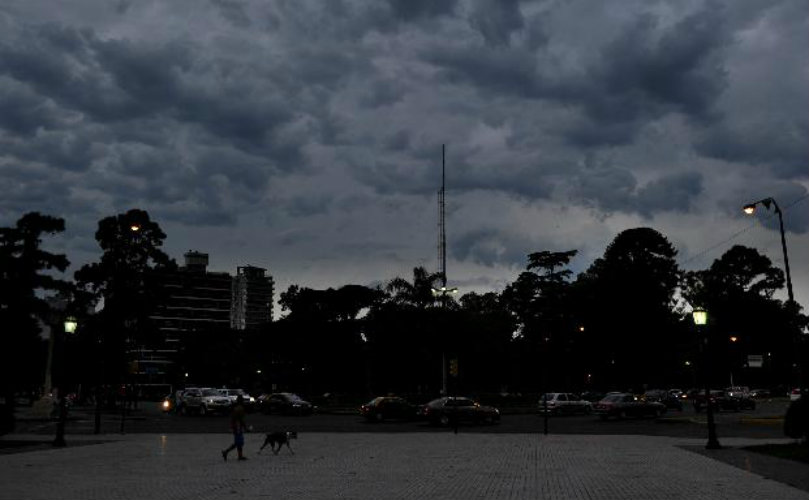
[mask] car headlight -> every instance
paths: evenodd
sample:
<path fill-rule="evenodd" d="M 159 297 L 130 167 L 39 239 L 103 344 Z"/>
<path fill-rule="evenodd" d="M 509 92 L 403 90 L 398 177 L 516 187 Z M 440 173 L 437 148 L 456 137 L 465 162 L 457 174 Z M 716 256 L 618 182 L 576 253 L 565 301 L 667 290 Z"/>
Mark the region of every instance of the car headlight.
<path fill-rule="evenodd" d="M 300 403 L 293 403 L 292 406 L 297 408 L 298 407 L 302 406 L 301 405 Z"/>
<path fill-rule="evenodd" d="M 249 397 L 249 401 L 250 403 L 254 403 L 256 401 L 254 397 Z"/>
<path fill-rule="evenodd" d="M 167 399 L 166 401 L 163 401 L 162 406 L 164 409 L 168 409 L 170 407 L 170 403 Z"/>

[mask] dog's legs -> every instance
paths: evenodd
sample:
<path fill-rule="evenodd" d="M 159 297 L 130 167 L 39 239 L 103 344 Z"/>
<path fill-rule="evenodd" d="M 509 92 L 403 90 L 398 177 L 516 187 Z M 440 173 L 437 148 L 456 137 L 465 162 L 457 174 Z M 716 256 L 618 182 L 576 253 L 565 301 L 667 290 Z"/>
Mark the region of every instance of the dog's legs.
<path fill-rule="evenodd" d="M 276 456 L 280 452 L 281 446 L 281 444 L 279 443 L 277 448 L 277 450 L 273 444 L 273 452 Z"/>
<path fill-rule="evenodd" d="M 289 449 L 290 453 L 294 455 L 295 454 L 290 445 L 289 440 L 286 444 L 288 449 Z"/>

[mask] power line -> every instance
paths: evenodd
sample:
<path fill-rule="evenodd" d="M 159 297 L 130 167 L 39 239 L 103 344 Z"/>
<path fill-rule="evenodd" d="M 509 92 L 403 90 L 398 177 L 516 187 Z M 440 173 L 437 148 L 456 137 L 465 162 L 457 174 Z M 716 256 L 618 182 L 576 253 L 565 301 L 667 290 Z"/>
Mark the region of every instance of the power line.
<path fill-rule="evenodd" d="M 734 233 L 730 236 L 723 240 L 693 255 L 681 263 L 682 266 L 702 257 L 706 254 L 726 244 L 759 225 L 758 221 L 755 221 L 748 226 Z M 809 193 L 805 193 L 804 195 L 791 202 L 781 209 L 783 212 L 787 211 L 805 199 L 809 198 Z M 775 212 L 769 213 L 763 220 L 769 220 L 777 215 Z"/>

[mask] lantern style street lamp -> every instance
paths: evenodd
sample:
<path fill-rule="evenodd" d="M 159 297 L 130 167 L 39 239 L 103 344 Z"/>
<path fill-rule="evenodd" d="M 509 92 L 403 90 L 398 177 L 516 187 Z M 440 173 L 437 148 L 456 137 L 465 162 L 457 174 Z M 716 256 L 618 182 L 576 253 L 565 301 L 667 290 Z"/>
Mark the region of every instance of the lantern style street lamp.
<path fill-rule="evenodd" d="M 449 295 L 453 295 L 458 293 L 458 289 L 454 287 L 448 288 L 445 283 L 439 288 L 431 288 L 433 296 L 440 297 L 442 307 L 446 307 L 446 297 Z M 448 396 L 447 377 L 447 367 L 446 346 L 442 350 L 442 396 Z"/>
<path fill-rule="evenodd" d="M 708 317 L 707 311 L 701 308 L 693 309 L 692 315 L 693 321 L 697 328 L 703 335 L 702 343 L 703 361 L 704 395 L 707 413 L 708 439 L 705 449 L 720 449 L 721 446 L 717 438 L 714 418 L 710 395 L 709 366 L 708 337 L 703 328 L 707 325 Z"/>
<path fill-rule="evenodd" d="M 64 436 L 67 416 L 66 395 L 66 388 L 64 382 L 64 368 L 61 367 L 59 376 L 58 393 L 59 400 L 58 405 L 59 412 L 55 438 L 52 444 L 55 447 L 66 447 L 66 442 Z M 74 334 L 78 325 L 76 318 L 72 316 L 68 316 L 63 322 L 63 326 L 65 334 Z"/>

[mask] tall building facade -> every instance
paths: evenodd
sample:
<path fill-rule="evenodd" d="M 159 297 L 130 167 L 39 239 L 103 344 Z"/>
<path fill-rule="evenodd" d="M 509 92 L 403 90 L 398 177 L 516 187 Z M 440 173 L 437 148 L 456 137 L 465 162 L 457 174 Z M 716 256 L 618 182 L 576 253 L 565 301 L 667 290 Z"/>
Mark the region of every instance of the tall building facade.
<path fill-rule="evenodd" d="M 272 321 L 274 282 L 266 273 L 266 269 L 252 266 L 238 267 L 235 277 L 225 272 L 212 272 L 207 270 L 209 259 L 208 254 L 189 250 L 184 256 L 184 265 L 173 272 L 163 272 L 158 277 L 161 289 L 161 303 L 149 318 L 157 334 L 150 345 L 139 345 L 129 350 L 130 373 L 136 375 L 137 382 L 144 389 L 151 385 L 158 387 L 164 386 L 167 381 L 178 379 L 180 353 L 195 335 L 204 331 L 235 329 L 240 330 L 251 329 Z"/>
<path fill-rule="evenodd" d="M 149 346 L 140 346 L 136 356 L 136 370 L 141 384 L 164 381 L 170 369 L 176 361 L 177 355 L 188 337 L 198 331 L 230 327 L 231 276 L 227 273 L 207 271 L 208 254 L 191 251 L 184 254 L 185 265 L 173 272 L 163 273 L 159 276 L 162 299 L 161 303 L 149 318 L 157 331 L 158 344 Z"/>
<path fill-rule="evenodd" d="M 251 266 L 237 267 L 237 273 L 232 282 L 231 321 L 231 327 L 240 330 L 251 329 L 273 321 L 273 310 L 274 282 L 271 276 L 265 275 L 267 269 Z"/>

